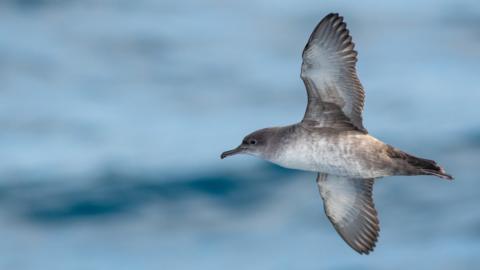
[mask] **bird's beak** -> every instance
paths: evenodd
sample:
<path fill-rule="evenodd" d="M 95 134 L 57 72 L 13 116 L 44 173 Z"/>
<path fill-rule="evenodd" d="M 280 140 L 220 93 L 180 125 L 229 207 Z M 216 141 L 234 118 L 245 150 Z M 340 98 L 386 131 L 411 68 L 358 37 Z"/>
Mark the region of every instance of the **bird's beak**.
<path fill-rule="evenodd" d="M 229 156 L 237 154 L 243 152 L 244 148 L 243 148 L 240 146 L 237 147 L 237 148 L 227 151 L 223 152 L 221 155 L 221 159 L 223 159 Z"/>

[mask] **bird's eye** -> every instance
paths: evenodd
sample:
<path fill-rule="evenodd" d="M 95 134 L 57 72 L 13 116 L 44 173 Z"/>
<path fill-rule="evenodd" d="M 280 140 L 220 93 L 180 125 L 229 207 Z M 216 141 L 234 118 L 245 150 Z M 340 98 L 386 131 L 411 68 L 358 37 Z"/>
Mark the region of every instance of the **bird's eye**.
<path fill-rule="evenodd" d="M 258 142 L 254 139 L 252 139 L 247 142 L 252 145 L 258 144 L 256 143 Z"/>

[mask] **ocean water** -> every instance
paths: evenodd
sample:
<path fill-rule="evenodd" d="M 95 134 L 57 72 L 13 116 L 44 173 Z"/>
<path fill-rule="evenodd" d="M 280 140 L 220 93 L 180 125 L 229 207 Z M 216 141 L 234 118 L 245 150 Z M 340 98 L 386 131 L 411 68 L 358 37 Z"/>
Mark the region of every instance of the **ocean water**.
<path fill-rule="evenodd" d="M 474 269 L 480 265 L 480 172 L 480 94 L 478 90 L 480 49 L 480 2 L 464 0 L 416 1 L 338 1 L 326 3 L 311 0 L 291 1 L 204 1 L 106 0 L 100 1 L 6 0 L 0 2 L 0 237 L 0 269 Z M 325 216 L 315 182 L 315 174 L 283 169 L 245 155 L 220 161 L 220 153 L 239 144 L 245 134 L 260 128 L 293 123 L 302 118 L 306 100 L 303 84 L 299 78 L 302 49 L 316 23 L 331 11 L 344 15 L 359 52 L 358 72 L 367 94 L 363 122 L 371 134 L 412 154 L 437 160 L 457 179 L 450 182 L 431 177 L 392 177 L 378 180 L 373 191 L 381 223 L 380 237 L 375 252 L 368 256 L 360 256 L 350 249 L 336 233 Z"/>

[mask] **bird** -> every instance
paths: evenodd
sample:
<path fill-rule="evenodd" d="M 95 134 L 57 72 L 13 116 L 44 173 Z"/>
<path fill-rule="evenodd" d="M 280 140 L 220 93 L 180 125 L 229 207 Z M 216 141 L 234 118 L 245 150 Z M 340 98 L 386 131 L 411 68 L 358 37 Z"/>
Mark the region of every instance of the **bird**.
<path fill-rule="evenodd" d="M 325 213 L 337 232 L 352 249 L 361 254 L 368 254 L 374 250 L 380 231 L 378 215 L 372 197 L 372 191 L 375 180 L 386 176 L 405 175 L 431 175 L 446 179 L 453 180 L 452 176 L 446 173 L 435 161 L 414 156 L 383 142 L 369 134 L 363 125 L 362 112 L 364 107 L 365 93 L 356 71 L 357 55 L 352 38 L 343 17 L 336 13 L 330 13 L 323 18 L 314 29 L 302 53 L 301 77 L 307 91 L 307 106 L 302 120 L 298 123 L 286 126 L 264 128 L 245 136 L 239 146 L 221 154 L 221 159 L 237 154 L 246 154 L 255 156 L 286 168 L 313 172 L 317 173 L 316 181 L 324 206 Z"/>

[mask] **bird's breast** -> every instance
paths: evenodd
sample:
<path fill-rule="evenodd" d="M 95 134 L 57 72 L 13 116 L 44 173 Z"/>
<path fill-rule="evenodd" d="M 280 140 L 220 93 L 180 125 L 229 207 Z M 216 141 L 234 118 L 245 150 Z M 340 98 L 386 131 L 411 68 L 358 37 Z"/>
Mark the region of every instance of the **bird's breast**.
<path fill-rule="evenodd" d="M 271 160 L 274 163 L 287 168 L 326 173 L 338 175 L 357 177 L 362 176 L 365 169 L 364 162 L 359 157 L 358 149 L 355 142 L 355 138 L 326 137 L 316 136 L 312 136 L 286 142 Z"/>

